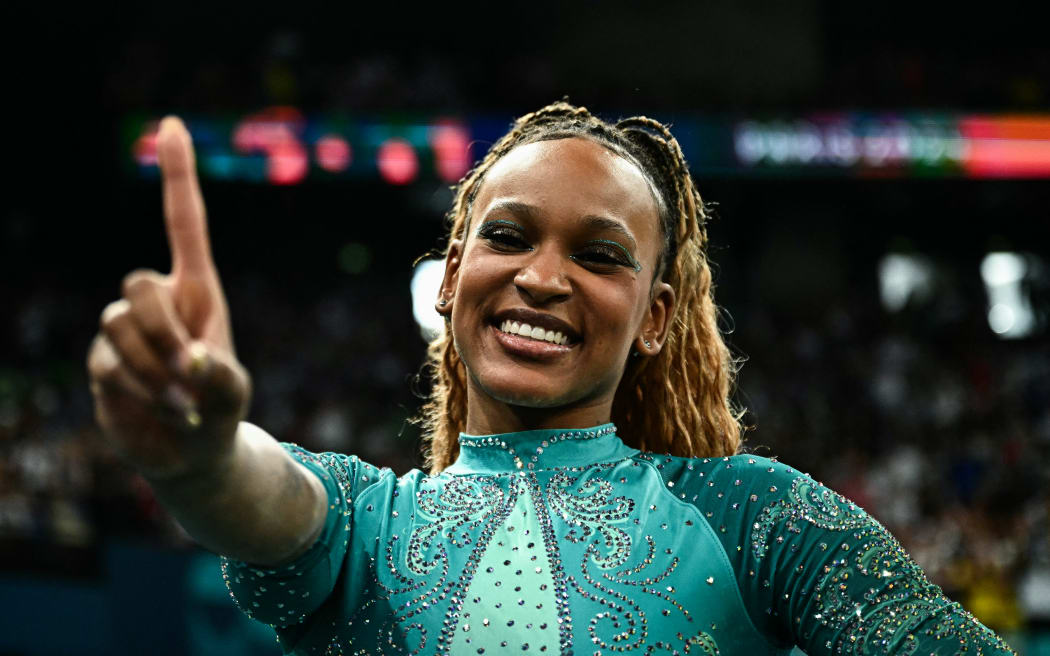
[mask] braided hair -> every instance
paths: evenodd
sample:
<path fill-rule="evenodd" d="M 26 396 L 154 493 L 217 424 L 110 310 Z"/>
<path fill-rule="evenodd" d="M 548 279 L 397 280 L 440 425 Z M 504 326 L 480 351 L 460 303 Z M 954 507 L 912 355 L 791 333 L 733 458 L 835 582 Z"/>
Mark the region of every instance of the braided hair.
<path fill-rule="evenodd" d="M 468 232 L 473 202 L 488 170 L 515 147 L 533 142 L 575 137 L 591 139 L 636 164 L 648 181 L 656 199 L 664 242 L 652 282 L 662 279 L 672 287 L 677 298 L 674 314 L 664 347 L 655 357 L 631 358 L 613 399 L 612 417 L 624 442 L 640 450 L 692 457 L 731 456 L 742 449 L 741 411 L 733 408 L 729 399 L 738 364 L 731 356 L 717 325 L 718 309 L 713 300 L 712 276 L 706 255 L 706 208 L 693 182 L 679 144 L 664 125 L 647 117 L 631 117 L 610 125 L 583 108 L 559 101 L 517 119 L 509 132 L 493 145 L 485 157 L 457 186 L 454 203 L 447 216 L 451 239 L 463 239 Z M 431 391 L 418 420 L 423 425 L 426 463 L 430 473 L 438 473 L 455 461 L 459 451 L 458 436 L 465 428 L 467 408 L 467 374 L 446 321 L 445 331 L 430 343 L 424 371 L 431 377 Z"/>

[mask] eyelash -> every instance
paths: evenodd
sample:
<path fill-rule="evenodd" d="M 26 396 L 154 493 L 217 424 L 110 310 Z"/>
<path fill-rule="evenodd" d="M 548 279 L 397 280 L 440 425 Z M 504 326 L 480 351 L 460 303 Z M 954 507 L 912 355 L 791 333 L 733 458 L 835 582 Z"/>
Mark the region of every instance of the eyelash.
<path fill-rule="evenodd" d="M 520 228 L 515 224 L 509 222 L 496 220 L 487 222 L 480 226 L 477 232 L 478 236 L 498 245 L 521 249 L 526 249 L 531 248 L 523 237 Z"/>
<path fill-rule="evenodd" d="M 584 265 L 597 266 L 620 266 L 630 268 L 637 272 L 641 270 L 641 266 L 624 247 L 616 242 L 607 240 L 593 240 L 586 243 L 593 249 L 582 253 L 570 255 L 571 259 Z M 482 224 L 477 231 L 477 236 L 490 242 L 498 250 L 528 250 L 532 248 L 524 238 L 520 227 L 508 221 L 494 220 Z M 599 259 L 587 259 L 596 255 Z"/>
<path fill-rule="evenodd" d="M 592 246 L 596 249 L 591 253 L 599 252 L 609 259 L 611 263 L 630 268 L 637 272 L 641 270 L 641 266 L 622 245 L 613 241 L 599 239 L 587 242 L 587 244 Z M 570 256 L 575 260 L 579 257 L 577 255 Z"/>

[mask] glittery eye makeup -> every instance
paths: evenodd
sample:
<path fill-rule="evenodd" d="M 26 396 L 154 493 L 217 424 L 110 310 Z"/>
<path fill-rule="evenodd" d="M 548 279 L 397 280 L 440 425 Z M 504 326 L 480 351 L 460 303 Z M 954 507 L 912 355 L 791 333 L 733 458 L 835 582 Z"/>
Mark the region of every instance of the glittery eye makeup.
<path fill-rule="evenodd" d="M 514 229 L 520 234 L 524 232 L 524 228 L 515 222 L 503 219 L 493 219 L 484 222 L 479 226 L 476 232 L 476 236 L 484 236 L 500 226 L 505 226 Z"/>
<path fill-rule="evenodd" d="M 484 222 L 479 226 L 475 234 L 479 238 L 486 240 L 494 249 L 502 251 L 511 251 L 532 250 L 531 246 L 526 242 L 524 235 L 524 227 L 512 221 L 503 219 L 493 219 Z"/>
<path fill-rule="evenodd" d="M 580 251 L 568 256 L 574 261 L 584 266 L 595 267 L 626 267 L 638 272 L 642 269 L 641 265 L 624 245 L 616 241 L 607 239 L 592 239 L 583 243 Z M 475 233 L 478 238 L 485 239 L 498 250 L 530 250 L 534 248 L 526 241 L 524 227 L 513 221 L 505 219 L 491 219 L 480 224 Z"/>
<path fill-rule="evenodd" d="M 631 268 L 636 272 L 641 271 L 642 266 L 631 254 L 627 248 L 615 241 L 604 239 L 594 239 L 586 242 L 585 246 L 591 247 L 591 250 L 587 250 L 583 253 L 571 256 L 574 260 L 599 264 L 614 264 Z M 590 260 L 586 258 L 590 255 L 598 255 L 602 260 Z"/>

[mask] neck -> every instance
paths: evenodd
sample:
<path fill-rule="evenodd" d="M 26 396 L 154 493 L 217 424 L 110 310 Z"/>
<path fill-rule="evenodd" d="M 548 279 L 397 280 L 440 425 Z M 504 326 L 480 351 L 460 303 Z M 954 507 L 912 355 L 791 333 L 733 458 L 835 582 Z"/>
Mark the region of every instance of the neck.
<path fill-rule="evenodd" d="M 472 435 L 485 435 L 544 429 L 560 429 L 587 428 L 610 422 L 612 399 L 600 399 L 589 402 L 557 407 L 530 407 L 503 402 L 487 397 L 483 400 L 479 400 L 479 394 L 468 388 L 467 418 L 465 433 Z"/>

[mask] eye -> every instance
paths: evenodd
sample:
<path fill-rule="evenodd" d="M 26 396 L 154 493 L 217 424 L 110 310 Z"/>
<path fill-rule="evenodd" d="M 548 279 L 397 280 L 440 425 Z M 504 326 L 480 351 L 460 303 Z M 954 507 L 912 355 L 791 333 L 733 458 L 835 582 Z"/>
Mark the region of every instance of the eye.
<path fill-rule="evenodd" d="M 596 240 L 588 243 L 582 251 L 569 256 L 575 261 L 588 266 L 610 269 L 616 267 L 626 267 L 638 271 L 642 269 L 640 265 L 622 245 L 608 240 Z"/>
<path fill-rule="evenodd" d="M 499 250 L 512 251 L 531 250 L 530 244 L 526 241 L 521 227 L 512 222 L 501 220 L 493 220 L 485 223 L 480 226 L 476 234 L 489 242 L 495 248 Z"/>

